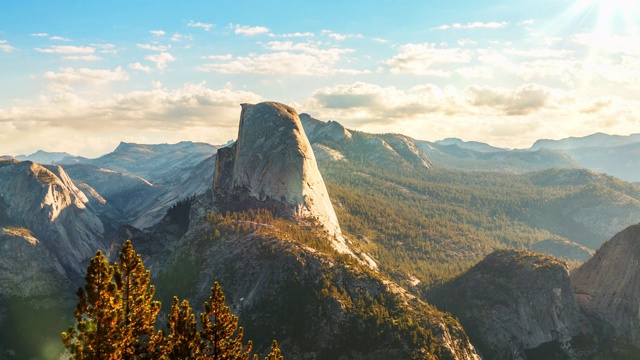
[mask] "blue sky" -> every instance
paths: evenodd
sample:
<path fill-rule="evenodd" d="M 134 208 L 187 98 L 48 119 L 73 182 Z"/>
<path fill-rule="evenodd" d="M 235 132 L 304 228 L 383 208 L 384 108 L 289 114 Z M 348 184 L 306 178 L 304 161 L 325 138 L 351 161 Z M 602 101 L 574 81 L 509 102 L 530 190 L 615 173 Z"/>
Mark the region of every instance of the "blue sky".
<path fill-rule="evenodd" d="M 529 147 L 538 138 L 560 138 L 601 132 L 623 134 L 640 132 L 639 98 L 640 92 L 640 5 L 630 0 L 452 1 L 239 1 L 232 2 L 214 1 L 3 1 L 0 9 L 0 154 L 19 155 L 42 149 L 95 157 L 114 149 L 119 142 L 168 143 L 189 140 L 220 144 L 236 137 L 241 102 L 280 101 L 322 120 L 336 120 L 350 128 L 371 132 L 395 132 L 426 140 L 458 137 L 513 148 Z"/>

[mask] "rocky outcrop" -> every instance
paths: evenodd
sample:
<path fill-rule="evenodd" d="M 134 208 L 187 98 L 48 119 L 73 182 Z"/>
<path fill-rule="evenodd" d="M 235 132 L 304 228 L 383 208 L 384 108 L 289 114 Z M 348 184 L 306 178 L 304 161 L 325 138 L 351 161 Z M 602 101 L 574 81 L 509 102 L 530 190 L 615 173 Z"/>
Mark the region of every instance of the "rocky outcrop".
<path fill-rule="evenodd" d="M 86 261 L 95 254 L 96 249 L 104 248 L 104 225 L 93 209 L 88 206 L 89 201 L 83 192 L 79 190 L 61 167 L 52 165 L 48 168 L 28 161 L 23 162 L 0 162 L 0 200 L 5 205 L 4 212 L 10 224 L 17 227 L 28 229 L 56 258 L 65 268 L 70 278 L 78 279 L 82 277 L 86 267 Z"/>
<path fill-rule="evenodd" d="M 243 104 L 242 109 L 238 139 L 232 148 L 219 149 L 214 177 L 214 191 L 232 196 L 234 199 L 227 201 L 227 206 L 240 206 L 244 203 L 252 207 L 267 207 L 279 214 L 287 216 L 312 218 L 332 236 L 340 237 L 341 231 L 323 180 L 318 169 L 313 151 L 295 109 L 272 101 L 255 105 Z"/>
<path fill-rule="evenodd" d="M 0 297 L 19 297 L 35 303 L 39 307 L 49 307 L 63 305 L 73 297 L 73 288 L 67 279 L 64 268 L 59 262 L 28 229 L 15 227 L 0 228 Z"/>
<path fill-rule="evenodd" d="M 296 224 L 277 226 L 250 222 L 260 228 L 268 229 L 268 234 L 257 231 L 231 233 L 203 219 L 207 212 L 203 197 L 198 197 L 191 208 L 191 227 L 176 245 L 170 257 L 163 262 L 163 271 L 153 278 L 162 303 L 169 303 L 175 294 L 188 299 L 195 309 L 209 297 L 212 281 L 218 281 L 224 289 L 228 303 L 245 328 L 245 338 L 253 340 L 255 352 L 264 353 L 272 338 L 276 338 L 283 352 L 292 359 L 433 359 L 480 360 L 463 329 L 456 320 L 413 296 L 392 282 L 350 260 L 345 261 L 301 243 L 287 238 L 284 233 Z M 132 241 L 147 263 L 146 251 L 156 251 L 145 246 L 145 238 L 136 238 Z"/>
<path fill-rule="evenodd" d="M 349 131 L 336 121 L 329 121 L 325 122 L 314 118 L 306 114 L 301 114 L 300 119 L 307 135 L 316 152 L 316 156 L 324 160 L 349 160 L 349 155 L 356 155 L 360 157 L 363 153 L 372 160 L 384 166 L 394 166 L 401 164 L 431 169 L 433 166 L 427 155 L 417 146 L 415 140 L 403 135 L 395 134 L 370 134 L 354 131 Z"/>
<path fill-rule="evenodd" d="M 536 348 L 545 343 L 554 342 L 559 344 L 568 342 L 572 337 L 590 332 L 589 322 L 580 310 L 572 292 L 566 265 L 549 256 L 526 251 L 508 250 L 500 250 L 489 255 L 482 261 L 458 278 L 446 284 L 434 294 L 433 300 L 438 307 L 451 313 L 459 319 L 472 341 L 484 356 L 490 359 L 528 359 L 525 350 Z"/>
<path fill-rule="evenodd" d="M 637 268 L 640 263 L 640 224 L 629 227 L 616 235 L 602 246 L 592 258 L 572 273 L 571 280 L 577 300 L 580 305 L 593 322 L 600 335 L 606 338 L 630 344 L 640 349 L 640 273 Z"/>

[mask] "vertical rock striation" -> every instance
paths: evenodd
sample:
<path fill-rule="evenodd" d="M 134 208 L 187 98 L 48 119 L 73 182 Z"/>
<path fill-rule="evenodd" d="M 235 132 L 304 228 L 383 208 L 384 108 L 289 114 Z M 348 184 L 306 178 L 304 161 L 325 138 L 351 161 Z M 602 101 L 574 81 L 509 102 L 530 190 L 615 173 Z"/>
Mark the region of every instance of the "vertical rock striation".
<path fill-rule="evenodd" d="M 238 141 L 231 148 L 223 148 L 218 151 L 213 186 L 216 192 L 226 198 L 226 207 L 238 210 L 251 207 L 265 207 L 282 216 L 315 219 L 329 235 L 338 239 L 344 246 L 338 221 L 321 175 L 318 169 L 313 151 L 302 126 L 298 115 L 294 109 L 288 106 L 273 102 L 265 102 L 254 105 L 242 104 Z"/>
<path fill-rule="evenodd" d="M 571 276 L 571 281 L 578 303 L 591 319 L 603 337 L 640 348 L 640 273 L 638 269 L 640 262 L 640 223 L 629 227 L 616 235 L 602 246 L 591 259 L 573 272 Z"/>

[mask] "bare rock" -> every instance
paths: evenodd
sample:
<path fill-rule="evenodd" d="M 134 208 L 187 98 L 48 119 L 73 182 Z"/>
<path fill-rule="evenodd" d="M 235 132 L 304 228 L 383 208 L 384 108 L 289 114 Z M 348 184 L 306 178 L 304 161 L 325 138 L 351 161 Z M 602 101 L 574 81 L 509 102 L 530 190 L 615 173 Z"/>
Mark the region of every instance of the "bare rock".
<path fill-rule="evenodd" d="M 455 280 L 443 286 L 433 300 L 438 307 L 457 316 L 474 344 L 488 359 L 528 359 L 524 350 L 533 349 L 550 342 L 565 343 L 575 336 L 590 333 L 591 329 L 588 320 L 580 310 L 572 292 L 566 265 L 549 256 L 526 251 L 510 250 L 499 250 L 489 255 L 482 261 Z"/>
<path fill-rule="evenodd" d="M 603 336 L 640 348 L 640 275 L 638 268 L 640 261 L 640 223 L 629 227 L 616 235 L 602 246 L 592 258 L 572 273 L 571 280 L 577 300 L 582 308 L 592 320 Z"/>
<path fill-rule="evenodd" d="M 313 218 L 332 236 L 341 236 L 340 228 L 323 180 L 317 166 L 315 157 L 297 113 L 293 108 L 274 102 L 266 102 L 255 105 L 243 104 L 238 139 L 232 148 L 220 150 L 217 156 L 216 170 L 214 174 L 214 189 L 241 196 L 244 201 L 256 201 L 278 212 L 289 216 Z"/>

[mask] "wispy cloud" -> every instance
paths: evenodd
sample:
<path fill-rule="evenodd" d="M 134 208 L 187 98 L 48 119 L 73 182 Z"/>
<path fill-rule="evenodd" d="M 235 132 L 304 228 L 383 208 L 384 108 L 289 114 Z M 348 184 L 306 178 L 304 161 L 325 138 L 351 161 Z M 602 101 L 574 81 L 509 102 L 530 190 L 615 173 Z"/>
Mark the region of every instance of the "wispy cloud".
<path fill-rule="evenodd" d="M 302 43 L 295 43 L 291 41 L 272 41 L 263 45 L 265 49 L 272 52 L 261 54 L 250 54 L 246 56 L 233 57 L 228 55 L 208 57 L 213 60 L 220 60 L 220 62 L 206 64 L 199 67 L 198 70 L 208 72 L 231 73 L 277 74 L 296 75 L 327 76 L 335 74 L 356 74 L 369 73 L 369 71 L 346 68 L 336 66 L 343 54 L 352 53 L 353 49 L 329 48 L 324 47 L 323 43 L 310 41 Z"/>
<path fill-rule="evenodd" d="M 114 44 L 108 44 L 110 43 L 104 44 L 93 44 L 93 43 L 89 45 L 93 47 L 100 50 L 97 50 L 98 53 L 107 54 L 117 54 L 119 50 L 118 50 Z"/>
<path fill-rule="evenodd" d="M 64 150 L 76 153 L 81 152 L 85 154 L 89 151 L 96 156 L 112 150 L 121 141 L 132 141 L 150 143 L 160 138 L 167 142 L 177 142 L 183 140 L 203 141 L 217 143 L 223 143 L 237 135 L 237 126 L 241 103 L 256 103 L 264 100 L 261 96 L 251 92 L 227 88 L 213 89 L 203 83 L 187 84 L 171 89 L 155 83 L 152 89 L 127 92 L 107 95 L 93 100 L 87 99 L 73 92 L 58 92 L 42 95 L 33 107 L 16 107 L 0 111 L 0 142 L 5 147 L 17 148 L 24 139 L 25 132 L 29 133 L 30 140 L 46 144 L 53 138 L 59 139 Z M 152 135 L 148 129 L 153 129 Z"/>
<path fill-rule="evenodd" d="M 161 30 L 151 30 L 150 33 L 156 36 L 163 36 L 165 35 L 165 31 Z"/>
<path fill-rule="evenodd" d="M 92 54 L 90 55 L 76 55 L 64 56 L 63 59 L 69 60 L 73 60 L 92 61 L 101 60 L 101 57 Z"/>
<path fill-rule="evenodd" d="M 465 24 L 459 23 L 455 23 L 448 25 L 449 24 L 442 25 L 432 29 L 435 30 L 460 29 L 497 29 L 507 27 L 511 22 L 471 22 Z"/>
<path fill-rule="evenodd" d="M 154 63 L 157 66 L 155 67 L 161 71 L 162 71 L 167 67 L 168 63 L 175 61 L 175 58 L 170 54 L 166 52 L 163 52 L 159 54 L 150 55 L 144 58 L 147 60 Z"/>
<path fill-rule="evenodd" d="M 292 33 L 276 34 L 270 33 L 269 36 L 272 37 L 288 38 L 307 37 L 314 37 L 316 33 L 310 32 L 296 32 Z"/>
<path fill-rule="evenodd" d="M 241 35 L 250 36 L 267 33 L 271 30 L 270 29 L 266 27 L 262 26 L 243 26 L 236 24 L 234 27 L 232 23 L 229 25 L 235 29 L 235 31 L 234 29 L 235 34 Z"/>
<path fill-rule="evenodd" d="M 388 41 L 388 40 L 381 38 L 379 38 L 375 37 L 371 39 L 374 41 L 380 43 L 387 43 Z"/>
<path fill-rule="evenodd" d="M 214 24 L 198 22 L 194 22 L 193 20 L 186 25 L 189 27 L 197 28 L 201 28 L 205 30 L 205 31 L 209 31 L 215 26 Z"/>
<path fill-rule="evenodd" d="M 361 38 L 364 36 L 361 34 L 342 34 L 334 32 L 330 30 L 322 30 L 322 34 L 339 41 L 344 40 L 348 38 Z"/>
<path fill-rule="evenodd" d="M 139 71 L 147 73 L 151 73 L 152 71 L 151 67 L 144 65 L 143 66 L 140 62 L 136 62 L 128 65 L 129 68 L 133 70 Z"/>
<path fill-rule="evenodd" d="M 38 37 L 47 37 L 50 35 L 47 33 L 34 33 L 29 36 Z"/>
<path fill-rule="evenodd" d="M 48 39 L 56 41 L 62 41 L 67 42 L 72 41 L 69 39 L 64 37 L 58 36 L 53 36 Z"/>
<path fill-rule="evenodd" d="M 204 59 L 217 60 L 229 60 L 233 58 L 234 57 L 230 54 L 225 54 L 223 55 L 211 55 L 203 57 Z"/>
<path fill-rule="evenodd" d="M 49 71 L 44 73 L 42 77 L 49 79 L 54 86 L 58 86 L 67 87 L 72 84 L 78 83 L 83 84 L 99 84 L 114 81 L 121 81 L 128 80 L 128 75 L 121 67 L 117 67 L 113 70 L 105 69 L 94 69 L 84 68 L 76 69 L 69 67 L 60 68 L 60 72 Z"/>
<path fill-rule="evenodd" d="M 63 46 L 52 46 L 48 48 L 44 49 L 40 48 L 35 48 L 36 51 L 43 53 L 69 54 L 90 54 L 94 53 L 96 49 L 93 47 L 79 46 L 75 46 L 65 45 Z"/>
<path fill-rule="evenodd" d="M 514 89 L 493 88 L 482 86 L 470 86 L 465 90 L 469 103 L 474 106 L 495 108 L 510 116 L 519 115 L 526 115 L 539 110 L 546 108 L 552 97 L 550 89 L 540 85 L 534 84 L 526 84 Z"/>
<path fill-rule="evenodd" d="M 0 40 L 0 50 L 6 52 L 11 52 L 15 50 L 17 48 L 13 47 L 15 46 L 9 45 L 7 40 Z"/>
<path fill-rule="evenodd" d="M 409 73 L 419 75 L 427 75 L 443 77 L 444 76 L 450 76 L 449 72 L 435 67 L 436 65 L 458 63 L 470 63 L 473 53 L 470 51 L 457 48 L 442 48 L 432 43 L 421 43 L 419 44 L 406 44 L 401 46 L 397 55 L 386 61 L 392 73 Z"/>
<path fill-rule="evenodd" d="M 136 44 L 137 47 L 141 49 L 155 51 L 166 51 L 170 49 L 171 47 L 171 45 L 161 45 L 141 44 Z"/>

